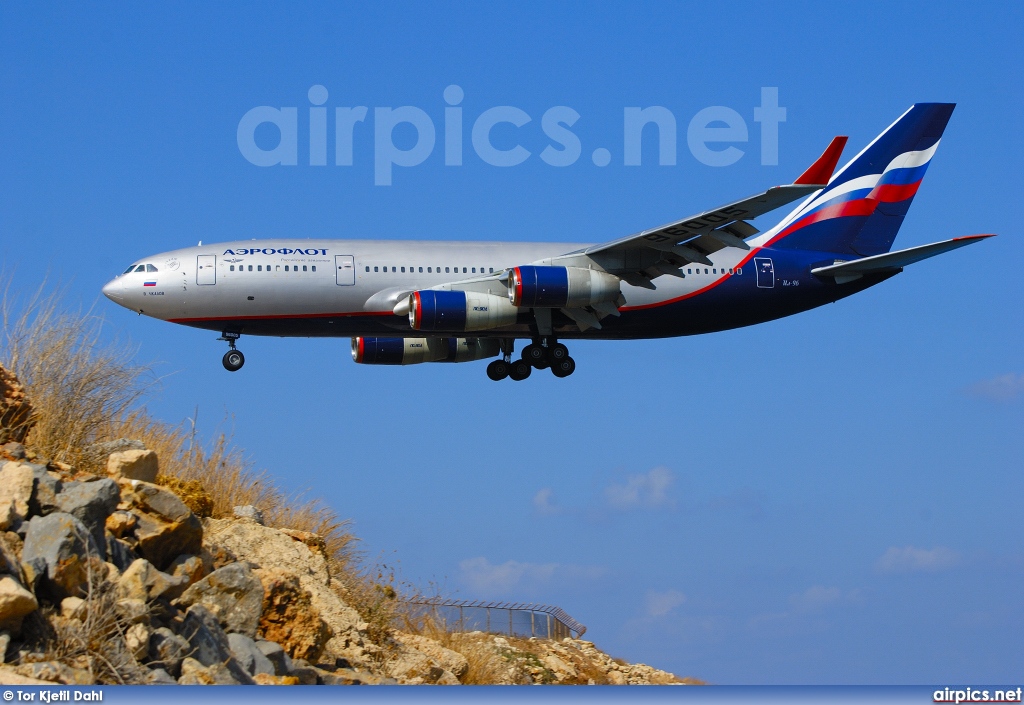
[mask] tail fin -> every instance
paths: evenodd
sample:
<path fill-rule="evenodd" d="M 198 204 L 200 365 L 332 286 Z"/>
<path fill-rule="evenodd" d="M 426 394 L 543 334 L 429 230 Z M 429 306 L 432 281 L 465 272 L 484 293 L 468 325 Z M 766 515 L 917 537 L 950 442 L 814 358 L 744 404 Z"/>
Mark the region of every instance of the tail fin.
<path fill-rule="evenodd" d="M 814 250 L 863 256 L 871 256 L 889 251 L 938 144 L 955 104 L 924 103 L 913 106 L 830 179 L 829 183 L 821 192 L 804 203 L 777 226 L 770 239 L 774 247 Z"/>

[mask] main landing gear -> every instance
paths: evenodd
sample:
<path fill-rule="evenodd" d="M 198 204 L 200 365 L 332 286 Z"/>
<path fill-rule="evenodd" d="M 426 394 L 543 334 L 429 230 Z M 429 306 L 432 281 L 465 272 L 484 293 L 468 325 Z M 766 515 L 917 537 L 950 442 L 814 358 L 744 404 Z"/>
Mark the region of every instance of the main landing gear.
<path fill-rule="evenodd" d="M 225 369 L 231 372 L 238 371 L 244 365 L 245 359 L 241 351 L 236 349 L 236 340 L 240 337 L 240 333 L 224 332 L 219 340 L 228 342 L 230 350 L 222 357 L 222 363 Z"/>
<path fill-rule="evenodd" d="M 501 340 L 502 357 L 491 362 L 487 367 L 487 376 L 496 382 L 508 377 L 518 382 L 529 377 L 533 368 L 540 369 L 550 368 L 555 377 L 563 378 L 572 374 L 576 367 L 575 361 L 569 356 L 567 347 L 552 338 L 538 338 L 523 349 L 521 359 L 512 362 L 513 342 L 510 338 Z"/>

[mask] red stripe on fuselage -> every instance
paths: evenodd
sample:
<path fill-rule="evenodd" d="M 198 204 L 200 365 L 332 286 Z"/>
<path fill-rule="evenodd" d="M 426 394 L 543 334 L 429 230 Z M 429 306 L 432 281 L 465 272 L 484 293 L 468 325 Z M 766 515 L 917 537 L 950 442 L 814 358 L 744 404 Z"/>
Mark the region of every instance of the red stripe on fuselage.
<path fill-rule="evenodd" d="M 338 312 L 326 313 L 292 314 L 259 315 L 243 316 L 198 317 L 167 319 L 169 322 L 182 323 L 213 321 L 257 320 L 299 319 L 322 318 L 333 318 L 367 316 L 378 316 L 395 315 L 390 311 L 372 311 L 370 312 Z"/>

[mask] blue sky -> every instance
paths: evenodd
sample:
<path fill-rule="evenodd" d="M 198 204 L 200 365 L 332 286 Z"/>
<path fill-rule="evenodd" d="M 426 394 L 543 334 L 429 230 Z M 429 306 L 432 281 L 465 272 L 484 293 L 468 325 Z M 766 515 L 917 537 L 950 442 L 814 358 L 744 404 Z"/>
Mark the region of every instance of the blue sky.
<path fill-rule="evenodd" d="M 399 564 L 404 579 L 464 597 L 554 603 L 588 626 L 590 638 L 614 655 L 720 683 L 944 683 L 1012 680 L 1021 674 L 1022 478 L 1024 404 L 1019 219 L 1022 151 L 1021 8 L 998 5 L 866 3 L 766 10 L 763 4 L 388 5 L 379 9 L 306 5 L 0 6 L 0 260 L 21 291 L 44 277 L 69 284 L 71 300 L 104 314 L 110 335 L 130 339 L 164 379 L 149 408 L 172 423 L 199 411 L 205 433 L 225 429 L 288 490 L 310 491 L 353 520 L 368 556 Z M 856 297 L 782 321 L 698 338 L 573 345 L 578 371 L 566 381 L 540 374 L 521 384 L 488 382 L 481 364 L 364 369 L 350 362 L 348 340 L 243 339 L 247 367 L 235 375 L 221 369 L 218 336 L 133 315 L 98 297 L 101 285 L 138 257 L 196 243 L 259 237 L 351 237 L 602 242 L 792 180 L 837 133 L 850 135 L 849 157 L 917 101 L 953 101 L 959 104 L 896 244 L 905 247 L 969 233 L 995 232 L 1001 237 L 924 263 Z M 392 186 L 374 185 L 374 107 L 420 107 L 437 127 L 437 145 L 422 164 L 394 168 Z M 242 115 L 261 105 L 298 108 L 298 165 L 258 167 L 243 158 L 235 136 Z M 308 164 L 308 90 L 324 85 L 328 108 L 368 106 L 369 117 L 355 129 L 352 166 L 324 167 Z M 703 165 L 686 147 L 689 119 L 710 105 L 736 110 L 750 131 L 739 162 L 722 168 Z M 623 166 L 623 109 L 658 105 L 672 111 L 679 127 L 676 165 L 659 167 L 657 144 L 645 135 L 642 166 Z M 488 108 L 508 105 L 526 111 L 529 124 L 494 129 L 496 147 L 524 146 L 531 156 L 517 167 L 491 167 L 471 150 L 470 126 Z M 565 168 L 544 163 L 541 116 L 554 105 L 575 109 L 582 156 Z M 779 165 L 760 163 L 761 136 L 753 117 L 764 87 L 776 87 L 787 118 L 779 127 Z M 444 89 L 453 83 L 464 91 L 464 159 L 458 167 L 444 165 Z M 411 149 L 417 134 L 406 124 L 392 133 L 397 148 Z M 608 148 L 612 163 L 599 168 L 590 157 L 596 148 Z M 275 136 L 263 129 L 254 139 L 268 150 Z"/>

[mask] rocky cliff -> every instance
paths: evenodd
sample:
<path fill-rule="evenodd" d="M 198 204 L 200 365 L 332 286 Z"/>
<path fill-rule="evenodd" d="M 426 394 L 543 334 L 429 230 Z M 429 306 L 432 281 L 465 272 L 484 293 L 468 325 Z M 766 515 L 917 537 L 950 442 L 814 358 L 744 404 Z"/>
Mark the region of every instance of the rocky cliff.
<path fill-rule="evenodd" d="M 587 641 L 518 639 L 479 633 L 452 633 L 427 624 L 402 630 L 373 628 L 363 619 L 335 574 L 323 538 L 309 532 L 265 525 L 258 507 L 236 507 L 232 517 L 210 517 L 213 501 L 198 484 L 159 474 L 159 458 L 138 441 L 111 441 L 84 449 L 83 457 L 92 457 L 91 474 L 38 456 L 24 443 L 33 412 L 16 378 L 0 367 L 0 519 L 0 683 L 300 684 L 451 684 L 470 683 L 663 684 L 684 682 L 667 672 L 614 660 Z"/>

